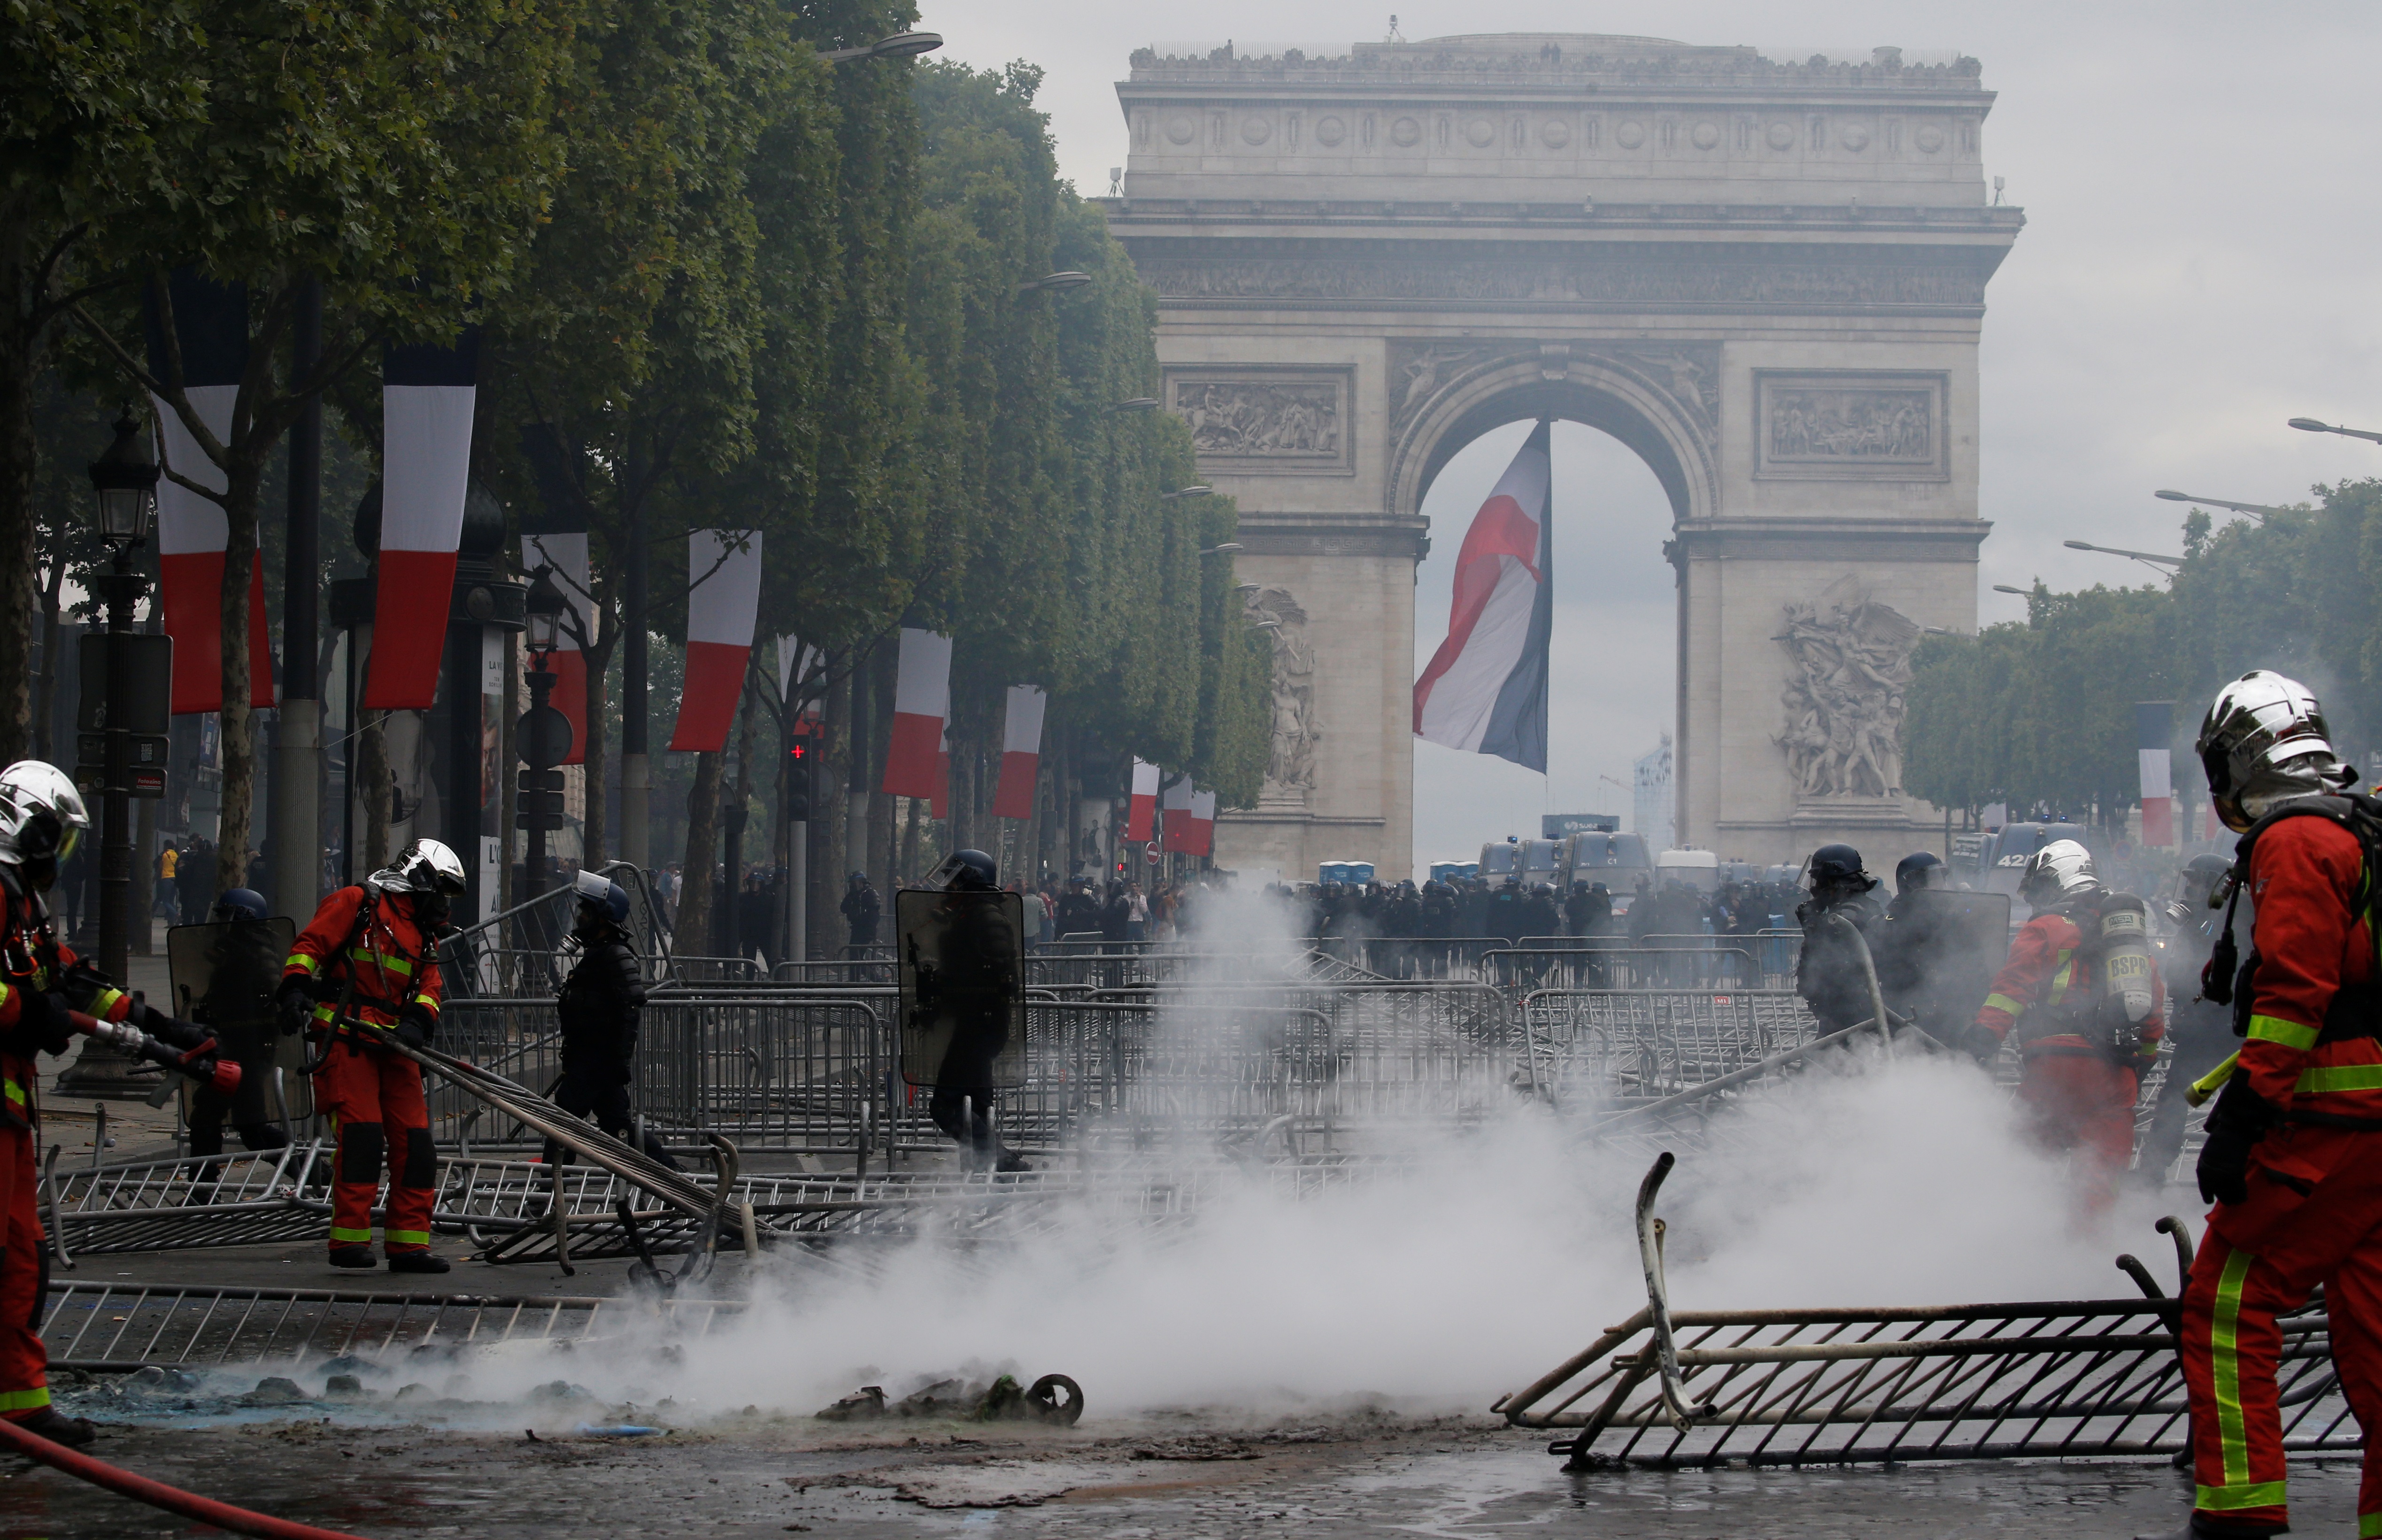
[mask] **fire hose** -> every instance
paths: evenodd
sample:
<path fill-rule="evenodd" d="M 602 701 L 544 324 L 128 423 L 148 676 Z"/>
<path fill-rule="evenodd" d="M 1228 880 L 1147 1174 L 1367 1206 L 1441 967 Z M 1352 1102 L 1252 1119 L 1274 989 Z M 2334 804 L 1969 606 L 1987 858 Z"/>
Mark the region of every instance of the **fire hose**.
<path fill-rule="evenodd" d="M 81 1011 L 70 1010 L 67 1013 L 72 1029 L 129 1055 L 186 1076 L 228 1098 L 239 1089 L 242 1070 L 238 1061 L 222 1054 L 217 1039 L 210 1035 L 195 1047 L 184 1050 L 170 1045 L 128 1023 L 103 1021 Z"/>
<path fill-rule="evenodd" d="M 187 1518 L 233 1533 L 276 1540 L 361 1540 L 351 1534 L 263 1514 L 197 1495 L 135 1473 L 20 1429 L 13 1423 L 0 1418 L 0 1447 L 104 1488 Z"/>

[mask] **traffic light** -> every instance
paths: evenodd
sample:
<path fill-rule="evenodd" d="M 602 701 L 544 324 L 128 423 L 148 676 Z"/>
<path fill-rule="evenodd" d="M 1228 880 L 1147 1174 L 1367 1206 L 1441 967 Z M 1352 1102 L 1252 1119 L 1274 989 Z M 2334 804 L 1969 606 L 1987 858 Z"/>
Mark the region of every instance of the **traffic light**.
<path fill-rule="evenodd" d="M 789 750 L 788 802 L 786 814 L 788 822 L 802 823 L 809 819 L 812 779 L 812 744 L 805 736 L 794 739 Z"/>

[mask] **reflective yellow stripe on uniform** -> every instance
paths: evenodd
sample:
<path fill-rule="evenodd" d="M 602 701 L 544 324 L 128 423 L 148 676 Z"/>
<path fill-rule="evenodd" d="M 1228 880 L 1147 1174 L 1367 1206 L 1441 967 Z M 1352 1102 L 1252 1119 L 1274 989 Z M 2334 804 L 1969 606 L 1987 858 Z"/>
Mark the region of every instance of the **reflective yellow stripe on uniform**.
<path fill-rule="evenodd" d="M 2212 1367 L 2221 1451 L 2222 1486 L 2199 1486 L 2195 1506 L 2212 1512 L 2283 1503 L 2283 1483 L 2251 1484 L 2238 1351 L 2238 1326 L 2244 1279 L 2254 1258 L 2238 1248 L 2229 1253 L 2220 1276 L 2211 1326 Z"/>
<path fill-rule="evenodd" d="M 2000 1011 L 2014 1017 L 2021 1015 L 2025 1008 L 2021 1003 L 2005 995 L 1995 993 L 1989 995 L 1984 1003 L 1984 1008 Z"/>
<path fill-rule="evenodd" d="M 112 987 L 104 987 L 94 993 L 89 1012 L 93 1017 L 103 1020 L 108 1020 L 111 1012 L 118 1002 L 126 998 L 122 992 Z"/>
<path fill-rule="evenodd" d="M 45 1386 L 28 1389 L 0 1392 L 0 1413 L 38 1410 L 51 1405 L 50 1392 Z"/>
<path fill-rule="evenodd" d="M 435 1017 L 439 1011 L 439 1000 L 427 993 L 415 996 L 412 1003 L 426 1008 Z"/>
<path fill-rule="evenodd" d="M 430 1240 L 430 1233 L 426 1231 L 414 1231 L 391 1228 L 385 1232 L 385 1242 L 393 1245 L 416 1245 L 428 1246 Z"/>
<path fill-rule="evenodd" d="M 2316 1046 L 2320 1029 L 2282 1019 L 2254 1014 L 2250 1021 L 2247 1035 L 2250 1039 L 2275 1043 L 2287 1048 L 2304 1052 Z"/>
<path fill-rule="evenodd" d="M 2382 1513 L 2364 1513 L 2359 1516 L 2359 1540 L 2382 1540 Z"/>
<path fill-rule="evenodd" d="M 2287 1483 L 2274 1482 L 2219 1486 L 2196 1486 L 2194 1508 L 2208 1512 L 2234 1511 L 2246 1509 L 2287 1506 Z"/>
<path fill-rule="evenodd" d="M 9 1080 L 5 1082 L 5 1093 L 6 1100 L 10 1103 L 19 1106 L 27 1105 L 29 1100 L 28 1094 L 25 1087 L 14 1080 Z"/>
<path fill-rule="evenodd" d="M 2300 1094 L 2316 1094 L 2376 1090 L 2382 1090 L 2382 1064 L 2357 1064 L 2322 1067 L 2303 1070 L 2295 1083 L 2294 1090 Z"/>
<path fill-rule="evenodd" d="M 350 951 L 351 959 L 363 962 L 375 962 L 387 971 L 409 976 L 416 971 L 411 961 L 400 956 L 377 957 L 371 950 L 357 948 Z"/>
<path fill-rule="evenodd" d="M 293 952 L 285 960 L 285 971 L 294 968 L 311 975 L 318 970 L 319 964 L 317 959 L 311 955 L 301 952 Z"/>
<path fill-rule="evenodd" d="M 2047 1004 L 2058 1004 L 2072 984 L 2074 976 L 2073 948 L 2062 948 L 2057 957 L 2057 965 L 2051 978 L 2046 998 Z"/>
<path fill-rule="evenodd" d="M 345 1244 L 369 1244 L 373 1236 L 370 1228 L 353 1229 L 335 1226 L 330 1228 L 329 1238 L 332 1242 Z"/>

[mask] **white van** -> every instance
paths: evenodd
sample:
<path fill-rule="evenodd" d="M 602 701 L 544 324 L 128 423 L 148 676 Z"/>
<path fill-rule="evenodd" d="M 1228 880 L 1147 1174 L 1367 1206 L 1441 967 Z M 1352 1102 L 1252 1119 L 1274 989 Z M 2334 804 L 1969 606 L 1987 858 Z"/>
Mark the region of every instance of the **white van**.
<path fill-rule="evenodd" d="M 1688 849 L 1672 849 L 1660 852 L 1654 859 L 1654 881 L 1658 888 L 1673 881 L 1681 882 L 1706 898 L 1717 893 L 1721 881 L 1719 859 L 1714 851 Z"/>

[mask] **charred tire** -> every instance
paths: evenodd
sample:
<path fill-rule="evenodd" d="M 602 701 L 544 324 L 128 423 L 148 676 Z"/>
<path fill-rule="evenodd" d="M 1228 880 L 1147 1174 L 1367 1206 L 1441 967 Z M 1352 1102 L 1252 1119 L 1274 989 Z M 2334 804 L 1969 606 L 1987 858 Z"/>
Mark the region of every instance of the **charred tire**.
<path fill-rule="evenodd" d="M 1034 1383 L 1027 1392 L 1027 1398 L 1043 1420 L 1069 1426 L 1075 1424 L 1085 1409 L 1083 1394 L 1078 1385 L 1068 1375 L 1054 1374 L 1042 1376 Z"/>

